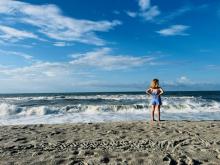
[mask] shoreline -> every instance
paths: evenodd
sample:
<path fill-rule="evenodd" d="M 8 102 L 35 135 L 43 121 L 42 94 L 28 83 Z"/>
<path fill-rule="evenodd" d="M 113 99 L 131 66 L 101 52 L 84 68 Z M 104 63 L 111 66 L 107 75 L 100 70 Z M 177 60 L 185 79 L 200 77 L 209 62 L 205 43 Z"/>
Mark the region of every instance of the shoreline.
<path fill-rule="evenodd" d="M 159 127 L 156 123 L 151 129 L 149 122 L 143 121 L 110 122 L 92 123 L 75 123 L 53 124 L 10 125 L 6 125 L 0 126 L 0 164 L 65 164 L 101 164 L 105 163 L 114 164 L 167 164 L 171 163 L 176 164 L 220 164 L 220 120 L 194 121 L 162 120 Z"/>

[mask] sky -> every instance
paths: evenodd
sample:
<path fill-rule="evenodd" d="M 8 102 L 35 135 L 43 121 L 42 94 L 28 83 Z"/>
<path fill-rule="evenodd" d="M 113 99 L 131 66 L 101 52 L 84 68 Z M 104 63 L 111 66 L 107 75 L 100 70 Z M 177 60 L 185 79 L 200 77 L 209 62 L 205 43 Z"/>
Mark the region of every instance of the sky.
<path fill-rule="evenodd" d="M 27 0 L 23 1 L 7 0 L 0 0 L 0 93 L 70 92 L 94 92 L 117 91 L 144 91 L 149 85 L 150 81 L 154 78 L 158 78 L 165 91 L 174 90 L 220 90 L 220 0 L 186 0 L 182 1 L 170 0 L 125 0 L 121 1 L 115 0 L 75 0 L 71 1 L 65 0 Z"/>

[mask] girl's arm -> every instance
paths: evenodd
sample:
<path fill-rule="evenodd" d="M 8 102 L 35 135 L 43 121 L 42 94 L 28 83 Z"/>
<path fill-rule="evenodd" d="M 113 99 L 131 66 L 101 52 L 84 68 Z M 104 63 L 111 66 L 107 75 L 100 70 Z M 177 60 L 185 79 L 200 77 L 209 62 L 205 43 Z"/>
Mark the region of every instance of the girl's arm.
<path fill-rule="evenodd" d="M 151 88 L 150 88 L 146 90 L 146 93 L 150 95 L 151 93 Z"/>
<path fill-rule="evenodd" d="M 161 95 L 165 92 L 164 91 L 160 86 L 160 90 L 159 88 L 160 92 L 159 95 Z"/>

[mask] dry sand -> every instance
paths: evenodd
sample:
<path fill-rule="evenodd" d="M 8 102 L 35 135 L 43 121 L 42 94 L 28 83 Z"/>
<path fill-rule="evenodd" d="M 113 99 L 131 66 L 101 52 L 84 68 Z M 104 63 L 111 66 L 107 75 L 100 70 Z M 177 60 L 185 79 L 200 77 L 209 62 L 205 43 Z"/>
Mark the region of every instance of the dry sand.
<path fill-rule="evenodd" d="M 37 164 L 41 165 L 46 164 L 107 164 L 144 164 L 149 165 L 153 164 L 158 165 L 179 164 L 177 165 L 192 164 L 220 165 L 220 121 L 204 121 L 200 122 L 182 121 L 162 121 L 160 126 L 154 125 L 152 129 L 148 122 L 125 122 L 103 123 L 71 124 L 43 125 L 44 124 L 34 125 L 27 125 L 5 126 L 0 126 L 0 164 Z"/>

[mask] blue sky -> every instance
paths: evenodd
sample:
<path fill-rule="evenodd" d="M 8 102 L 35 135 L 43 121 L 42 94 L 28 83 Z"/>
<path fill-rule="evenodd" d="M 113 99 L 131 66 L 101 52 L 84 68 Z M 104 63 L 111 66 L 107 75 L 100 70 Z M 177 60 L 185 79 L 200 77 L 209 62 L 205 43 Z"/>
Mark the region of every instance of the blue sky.
<path fill-rule="evenodd" d="M 0 5 L 0 93 L 41 92 L 75 92 L 98 91 L 138 91 L 145 90 L 152 78 L 159 78 L 161 85 L 167 90 L 220 90 L 220 78 L 219 74 L 220 68 L 220 29 L 220 1 L 196 0 L 187 0 L 183 1 L 169 0 L 126 0 L 122 1 L 114 0 L 76 0 L 72 1 L 62 0 L 31 0 L 23 1 L 1 0 Z"/>

